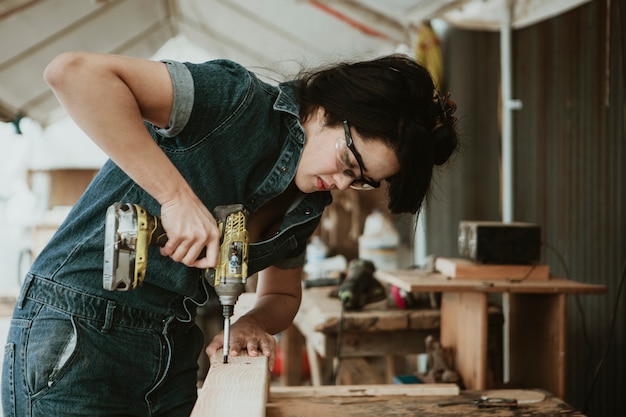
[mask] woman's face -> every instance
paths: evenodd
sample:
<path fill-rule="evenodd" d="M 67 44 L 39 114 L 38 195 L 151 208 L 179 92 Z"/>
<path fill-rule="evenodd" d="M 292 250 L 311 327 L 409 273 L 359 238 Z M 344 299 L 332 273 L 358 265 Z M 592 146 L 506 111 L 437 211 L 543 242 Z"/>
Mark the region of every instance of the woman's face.
<path fill-rule="evenodd" d="M 361 167 L 353 152 L 345 145 L 348 139 L 343 125 L 329 127 L 324 124 L 324 114 L 321 110 L 304 123 L 306 142 L 295 178 L 295 183 L 299 190 L 306 193 L 336 189 L 344 190 L 350 187 L 354 179 L 361 176 L 361 168 L 363 169 L 363 177 L 371 181 L 378 182 L 395 174 L 399 171 L 399 163 L 393 151 L 380 141 L 376 140 L 364 141 L 354 128 L 348 128 L 353 143 L 353 147 L 358 153 L 362 162 Z"/>

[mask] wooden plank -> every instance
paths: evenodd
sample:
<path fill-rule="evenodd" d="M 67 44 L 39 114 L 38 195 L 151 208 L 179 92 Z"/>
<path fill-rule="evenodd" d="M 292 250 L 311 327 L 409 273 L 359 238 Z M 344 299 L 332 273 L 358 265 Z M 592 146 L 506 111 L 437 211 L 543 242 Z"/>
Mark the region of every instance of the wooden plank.
<path fill-rule="evenodd" d="M 418 330 L 430 330 L 437 331 L 440 327 L 441 314 L 439 308 L 435 309 L 425 309 L 407 310 L 409 317 L 409 329 Z"/>
<path fill-rule="evenodd" d="M 389 332 L 369 333 L 350 332 L 342 333 L 341 340 L 341 357 L 347 357 L 370 356 L 378 356 L 392 353 L 398 355 L 405 355 L 417 353 L 424 350 L 424 340 L 428 334 L 432 334 L 434 332 L 407 329 L 407 330 Z M 326 354 L 334 355 L 336 351 L 336 337 L 333 335 L 325 335 L 326 339 L 330 339 L 326 344 Z"/>
<path fill-rule="evenodd" d="M 337 297 L 330 296 L 333 290 L 326 287 L 305 289 L 298 315 L 298 320 L 305 327 L 322 332 L 337 332 L 341 314 L 341 304 Z M 343 315 L 342 331 L 352 331 L 373 332 L 388 331 L 408 328 L 409 311 L 386 308 L 386 302 L 367 305 L 357 311 L 346 311 Z"/>
<path fill-rule="evenodd" d="M 230 356 L 228 364 L 222 364 L 222 354 L 220 350 L 212 363 L 207 376 L 198 394 L 198 399 L 195 404 L 190 417 L 265 417 L 270 375 L 268 367 L 268 358 L 264 356 L 252 357 L 244 353 L 236 357 Z"/>
<path fill-rule="evenodd" d="M 475 292 L 498 293 L 506 292 L 517 293 L 556 293 L 573 294 L 577 293 L 600 294 L 606 293 L 608 288 L 604 285 L 587 284 L 565 279 L 554 278 L 544 281 L 537 280 L 520 282 L 499 280 L 485 280 L 481 281 L 460 279 L 450 279 L 440 273 L 427 273 L 423 271 L 409 270 L 394 270 L 390 271 L 376 270 L 375 277 L 381 281 L 390 283 L 408 291 L 437 292 Z"/>
<path fill-rule="evenodd" d="M 445 275 L 449 277 L 457 279 L 480 280 L 548 280 L 550 277 L 549 265 L 544 264 L 528 265 L 505 265 L 483 264 L 467 259 L 438 257 L 435 262 L 435 269 Z"/>
<path fill-rule="evenodd" d="M 369 397 L 389 395 L 418 396 L 455 396 L 460 394 L 460 388 L 455 384 L 388 384 L 386 385 L 351 385 L 329 386 L 317 386 L 281 387 L 277 386 L 271 388 L 270 400 L 281 398 L 320 397 Z"/>

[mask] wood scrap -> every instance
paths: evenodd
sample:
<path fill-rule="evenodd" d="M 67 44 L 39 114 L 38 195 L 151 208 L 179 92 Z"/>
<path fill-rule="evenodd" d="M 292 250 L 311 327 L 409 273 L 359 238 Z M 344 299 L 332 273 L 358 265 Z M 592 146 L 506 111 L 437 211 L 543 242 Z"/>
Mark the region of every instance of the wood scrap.
<path fill-rule="evenodd" d="M 371 397 L 393 395 L 397 395 L 413 397 L 430 396 L 456 396 L 460 394 L 460 388 L 455 384 L 441 383 L 443 384 L 396 384 L 374 385 L 352 385 L 330 386 L 307 386 L 285 387 L 276 386 L 271 388 L 271 399 L 286 398 L 337 397 Z"/>
<path fill-rule="evenodd" d="M 438 257 L 435 261 L 435 269 L 445 275 L 452 278 L 474 280 L 548 280 L 550 275 L 549 266 L 544 264 L 524 265 L 507 265 L 485 264 L 480 263 L 467 259 Z"/>
<path fill-rule="evenodd" d="M 237 356 L 229 356 L 227 365 L 222 363 L 222 355 L 221 351 L 216 354 L 202 387 L 199 391 L 197 400 L 190 417 L 265 417 L 270 375 L 268 365 L 268 358 L 264 356 L 253 357 L 244 352 Z"/>

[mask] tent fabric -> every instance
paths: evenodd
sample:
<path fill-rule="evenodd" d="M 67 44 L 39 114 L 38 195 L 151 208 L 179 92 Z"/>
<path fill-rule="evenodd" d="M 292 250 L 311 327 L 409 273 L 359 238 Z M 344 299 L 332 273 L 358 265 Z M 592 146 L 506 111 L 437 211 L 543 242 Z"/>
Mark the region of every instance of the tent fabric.
<path fill-rule="evenodd" d="M 0 81 L 0 121 L 9 122 L 27 116 L 45 126 L 64 115 L 56 99 L 41 77 L 45 66 L 57 53 L 70 50 L 85 50 L 129 55 L 150 58 L 169 40 L 180 34 L 214 55 L 235 60 L 245 65 L 268 67 L 283 73 L 296 72 L 300 65 L 322 64 L 321 60 L 331 57 L 357 59 L 394 51 L 401 42 L 408 42 L 412 28 L 427 20 L 441 18 L 457 25 L 470 24 L 474 28 L 484 29 L 493 27 L 500 17 L 502 4 L 511 0 L 389 0 L 382 2 L 375 0 L 274 0 L 270 2 L 255 0 L 6 0 L 0 3 Z M 513 27 L 529 24 L 581 4 L 590 0 L 514 0 Z"/>

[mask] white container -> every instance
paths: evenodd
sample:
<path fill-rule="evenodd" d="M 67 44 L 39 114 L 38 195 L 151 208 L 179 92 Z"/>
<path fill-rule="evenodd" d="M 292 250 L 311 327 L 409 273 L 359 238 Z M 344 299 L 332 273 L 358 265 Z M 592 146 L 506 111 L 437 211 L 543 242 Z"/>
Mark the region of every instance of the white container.
<path fill-rule="evenodd" d="M 309 263 L 313 263 L 321 261 L 326 258 L 328 253 L 328 249 L 320 237 L 316 235 L 312 237 L 306 248 L 306 261 Z"/>
<path fill-rule="evenodd" d="M 313 236 L 307 246 L 306 251 L 306 262 L 303 270 L 307 273 L 307 279 L 312 279 L 323 278 L 324 274 L 324 271 L 322 267 L 328 253 L 328 249 L 319 236 Z"/>
<path fill-rule="evenodd" d="M 391 220 L 378 210 L 375 210 L 366 218 L 363 233 L 359 238 L 359 258 L 372 261 L 377 269 L 384 270 L 392 270 L 398 268 L 398 256 L 399 236 Z"/>

